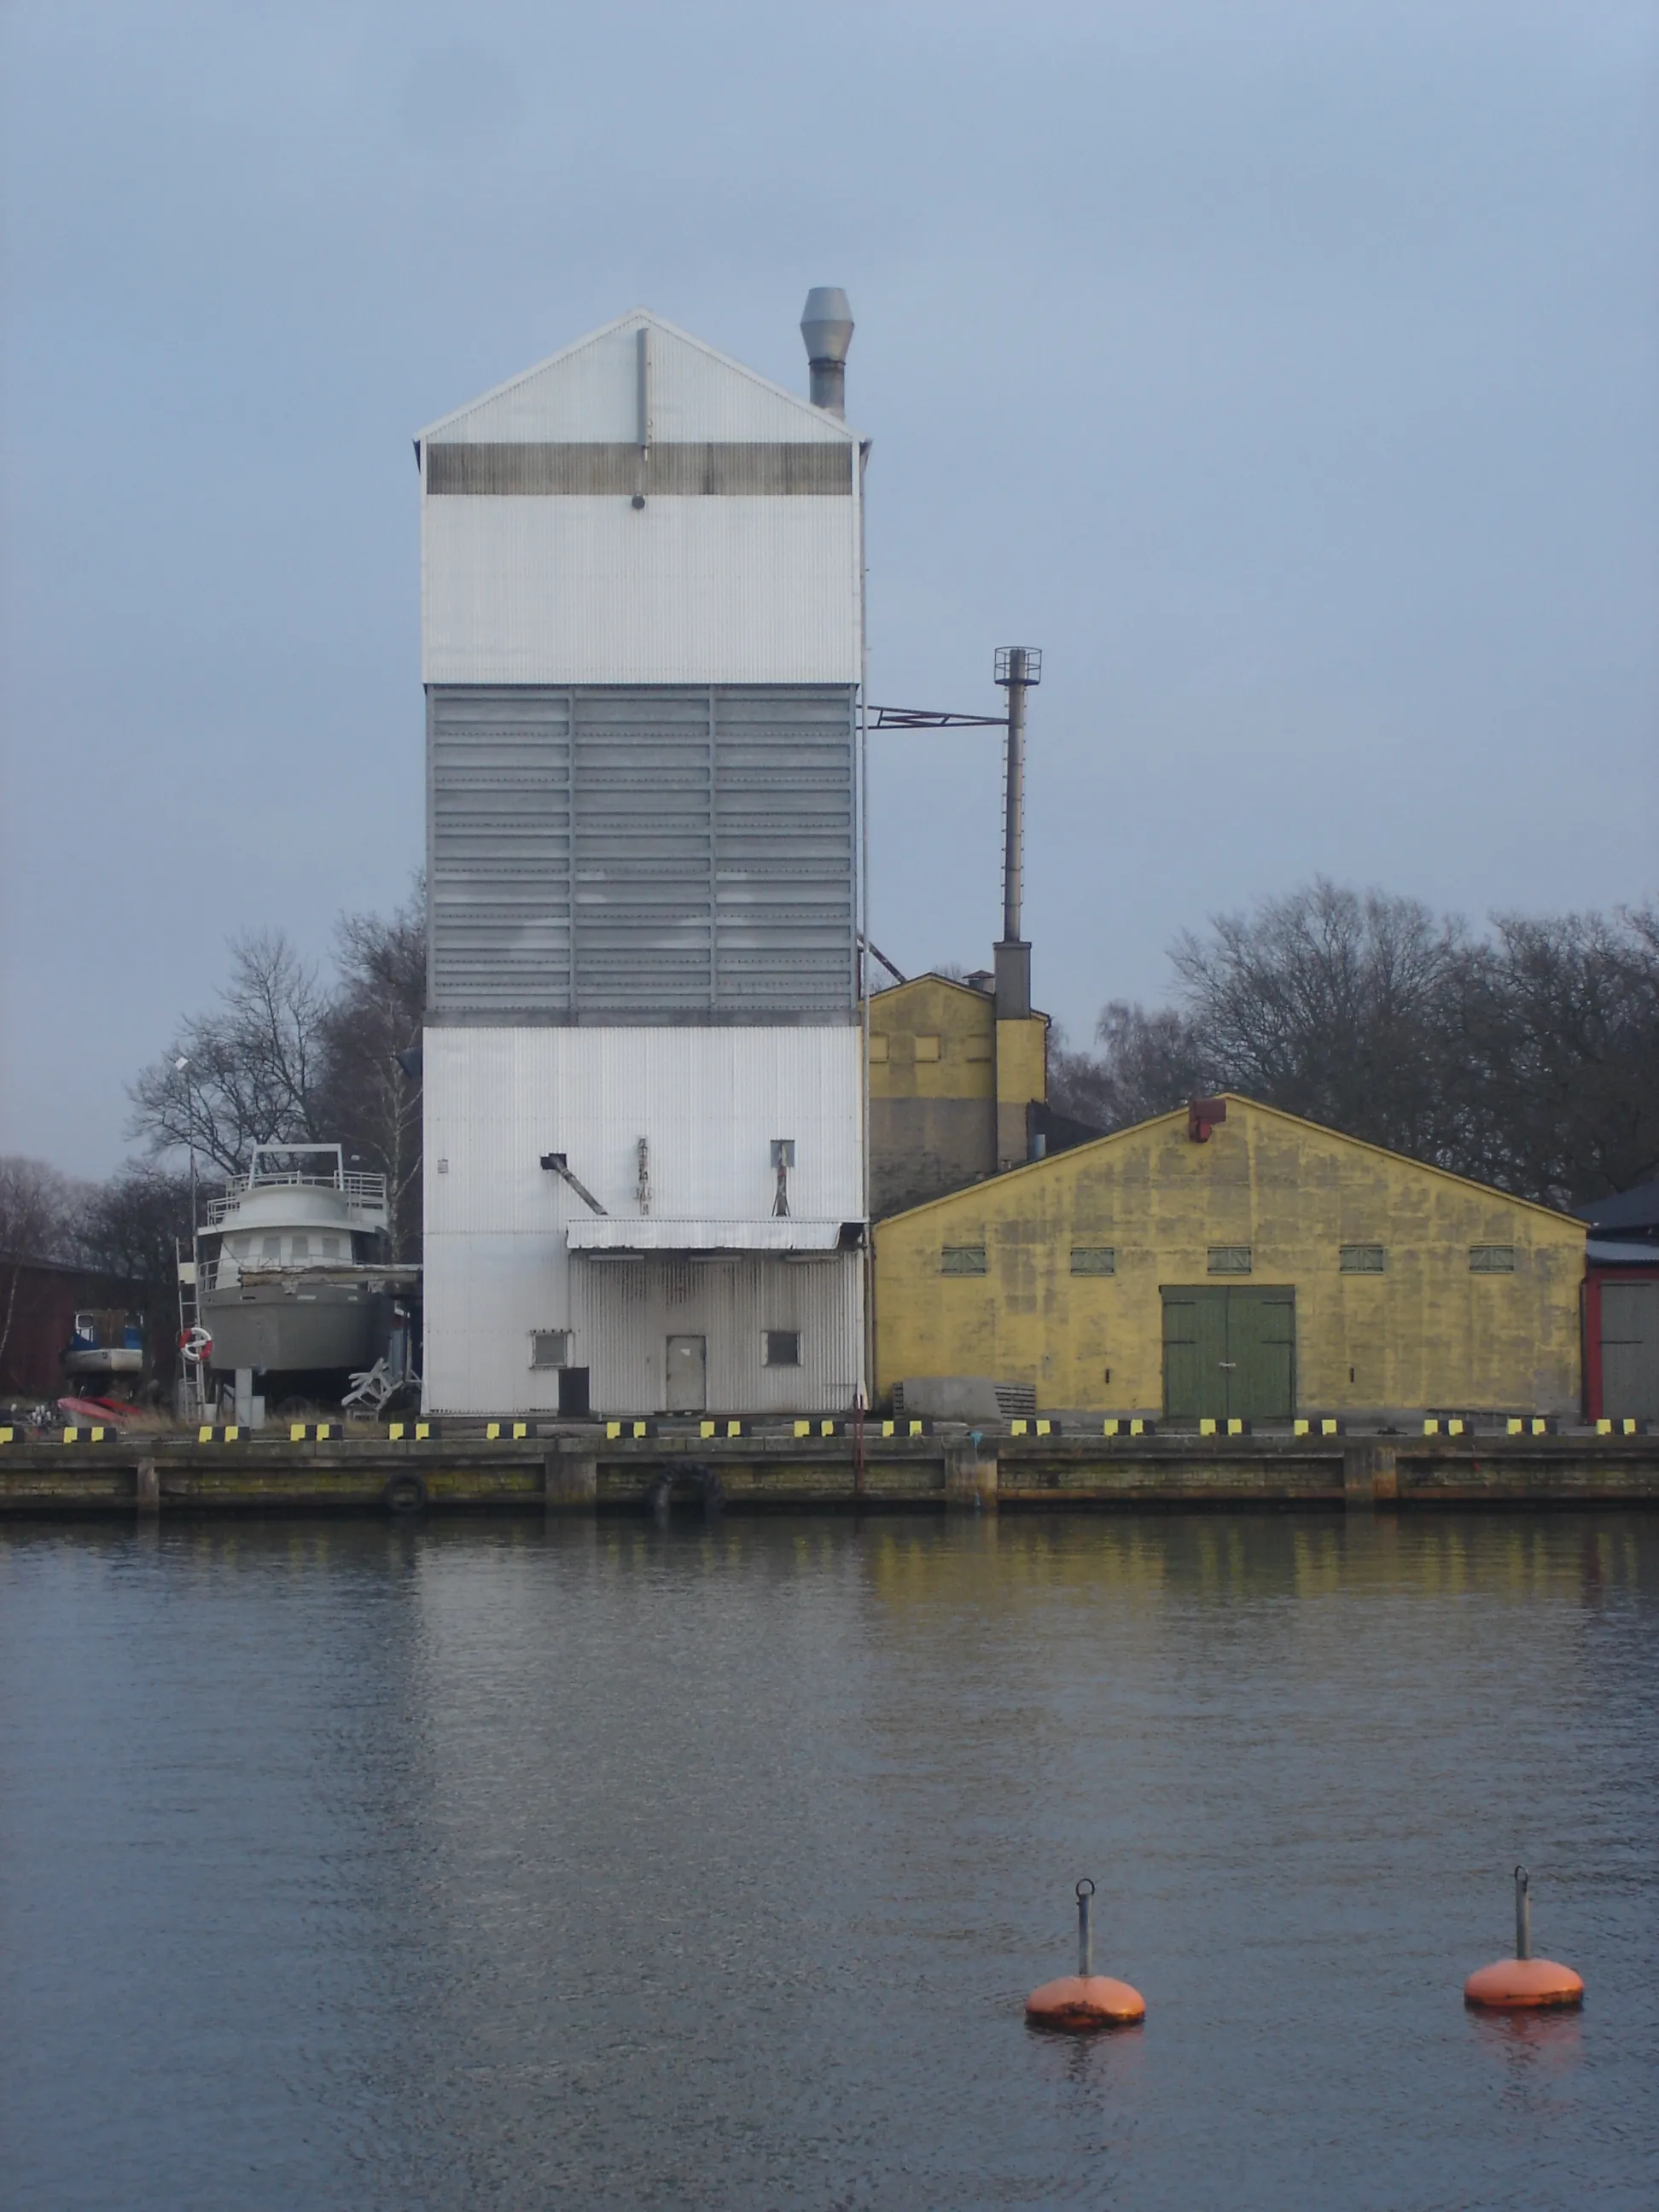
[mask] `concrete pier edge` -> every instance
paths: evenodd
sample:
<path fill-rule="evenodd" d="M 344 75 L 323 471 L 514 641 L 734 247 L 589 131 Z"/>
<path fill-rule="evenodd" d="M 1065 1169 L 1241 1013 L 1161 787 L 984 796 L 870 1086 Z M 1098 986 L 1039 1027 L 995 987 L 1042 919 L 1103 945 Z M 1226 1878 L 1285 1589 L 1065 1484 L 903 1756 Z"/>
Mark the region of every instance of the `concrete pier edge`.
<path fill-rule="evenodd" d="M 590 1428 L 495 1440 L 466 1434 L 403 1442 L 373 1437 L 295 1443 L 270 1432 L 224 1443 L 152 1434 L 78 1445 L 40 1437 L 0 1448 L 0 1516 L 391 1510 L 416 1496 L 424 1511 L 526 1510 L 576 1514 L 639 1509 L 664 1474 L 687 1468 L 672 1498 L 699 1490 L 692 1468 L 713 1471 L 726 1509 L 975 1511 L 1310 1507 L 1365 1513 L 1445 1506 L 1638 1506 L 1659 1504 L 1659 1436 L 1608 1437 L 1582 1430 L 1539 1436 L 1201 1437 L 1166 1431 L 1152 1437 L 950 1433 L 866 1440 L 861 1485 L 851 1439 L 759 1433 L 734 1438 L 678 1436 L 609 1438 Z"/>

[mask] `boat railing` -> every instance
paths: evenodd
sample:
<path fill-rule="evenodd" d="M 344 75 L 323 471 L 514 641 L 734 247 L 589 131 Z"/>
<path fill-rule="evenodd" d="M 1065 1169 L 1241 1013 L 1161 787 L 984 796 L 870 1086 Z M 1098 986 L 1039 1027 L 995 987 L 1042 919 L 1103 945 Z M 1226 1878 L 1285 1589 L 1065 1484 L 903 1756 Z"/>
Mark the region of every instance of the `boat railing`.
<path fill-rule="evenodd" d="M 276 1188 L 327 1190 L 343 1194 L 349 1206 L 384 1211 L 387 1202 L 387 1177 L 380 1174 L 348 1173 L 337 1176 L 312 1175 L 299 1171 L 274 1172 L 263 1170 L 256 1176 L 244 1176 L 227 1183 L 222 1194 L 207 1200 L 207 1224 L 217 1227 L 252 1193 Z"/>

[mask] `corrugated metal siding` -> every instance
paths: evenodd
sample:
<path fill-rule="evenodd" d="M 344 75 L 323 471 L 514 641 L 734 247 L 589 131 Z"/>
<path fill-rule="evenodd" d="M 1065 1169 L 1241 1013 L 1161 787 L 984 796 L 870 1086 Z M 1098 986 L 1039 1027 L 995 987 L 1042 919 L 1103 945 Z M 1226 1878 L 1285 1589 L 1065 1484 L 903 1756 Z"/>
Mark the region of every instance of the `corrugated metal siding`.
<path fill-rule="evenodd" d="M 434 1413 L 520 1413 L 557 1411 L 558 1372 L 530 1366 L 532 1330 L 568 1330 L 570 1364 L 589 1369 L 590 1404 L 598 1413 L 651 1413 L 665 1410 L 665 1352 L 671 1334 L 705 1338 L 708 1409 L 731 1413 L 838 1412 L 849 1406 L 860 1380 L 861 1266 L 859 1254 L 841 1254 L 808 1262 L 760 1256 L 709 1261 L 574 1260 L 556 1269 L 526 1239 L 495 1237 L 471 1241 L 444 1237 L 428 1248 L 428 1313 L 435 1297 L 452 1322 L 436 1334 L 428 1322 L 425 1409 Z M 765 1330 L 798 1331 L 802 1364 L 794 1368 L 768 1368 L 763 1358 Z"/>
<path fill-rule="evenodd" d="M 638 510 L 626 496 L 426 496 L 422 502 L 422 679 L 428 684 L 858 683 L 861 670 L 857 478 L 852 498 L 794 496 L 652 497 Z"/>
<path fill-rule="evenodd" d="M 432 902 L 431 1000 L 434 1012 L 643 1021 L 656 1018 L 851 1012 L 856 1000 L 854 722 L 850 688 L 507 690 L 435 688 L 429 697 L 429 868 Z"/>
<path fill-rule="evenodd" d="M 696 1269 L 705 1322 L 663 1324 L 678 1261 L 587 1261 L 568 1252 L 567 1224 L 592 1218 L 568 1185 L 538 1163 L 556 1148 L 613 1216 L 637 1216 L 638 1138 L 647 1139 L 653 1218 L 768 1221 L 775 1188 L 769 1146 L 779 1136 L 796 1140 L 789 1202 L 803 1218 L 857 1219 L 862 1193 L 858 1030 L 842 1028 L 430 1029 L 425 1033 L 426 1370 L 429 1406 L 454 1412 L 547 1408 L 556 1405 L 556 1375 L 528 1366 L 532 1329 L 595 1329 L 610 1349 L 578 1360 L 602 1375 L 611 1410 L 647 1410 L 655 1401 L 639 1398 L 671 1333 L 708 1335 L 711 1396 L 718 1377 L 728 1408 L 812 1409 L 846 1402 L 861 1349 L 860 1255 L 714 1262 Z M 665 1270 L 635 1335 L 627 1335 L 623 1288 L 578 1291 L 578 1274 Z M 759 1330 L 810 1326 L 823 1346 L 802 1370 L 760 1369 Z M 720 1272 L 750 1267 L 768 1272 L 741 1293 Z M 819 1293 L 793 1279 L 823 1274 L 842 1285 Z"/>
<path fill-rule="evenodd" d="M 525 1234 L 562 1243 L 564 1220 L 587 1212 L 568 1187 L 538 1164 L 542 1154 L 557 1149 L 611 1216 L 637 1215 L 638 1139 L 648 1139 L 653 1216 L 668 1219 L 769 1219 L 776 1188 L 769 1151 L 773 1139 L 794 1139 L 798 1149 L 788 1186 L 791 1211 L 807 1219 L 858 1219 L 863 1204 L 858 1029 L 845 1027 L 428 1028 L 424 1037 L 425 1202 L 427 1234 Z"/>
<path fill-rule="evenodd" d="M 653 315 L 637 310 L 602 328 L 440 421 L 422 434 L 423 441 L 501 442 L 542 440 L 628 443 L 637 440 L 637 332 L 645 326 L 652 332 L 652 408 L 655 436 L 665 441 L 808 441 L 830 444 L 855 444 L 856 437 L 842 421 L 812 408 L 806 398 L 783 390 Z"/>
<path fill-rule="evenodd" d="M 594 1411 L 621 1413 L 665 1410 L 666 1340 L 672 1334 L 704 1337 L 708 1409 L 734 1413 L 841 1411 L 850 1406 L 860 1377 L 860 1259 L 854 1253 L 807 1263 L 757 1258 L 706 1262 L 647 1260 L 627 1263 L 577 1258 L 571 1266 L 573 1362 L 588 1365 Z M 800 1365 L 769 1369 L 763 1363 L 764 1333 L 774 1328 L 799 1333 Z"/>

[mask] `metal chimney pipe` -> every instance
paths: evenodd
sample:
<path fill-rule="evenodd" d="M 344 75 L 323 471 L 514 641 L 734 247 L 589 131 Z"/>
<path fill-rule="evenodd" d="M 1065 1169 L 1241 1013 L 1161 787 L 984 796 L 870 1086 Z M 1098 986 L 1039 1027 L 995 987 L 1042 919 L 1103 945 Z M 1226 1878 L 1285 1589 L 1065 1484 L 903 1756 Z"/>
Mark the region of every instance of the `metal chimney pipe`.
<path fill-rule="evenodd" d="M 1042 653 L 1037 648 L 1013 647 L 997 649 L 994 673 L 997 684 L 1006 690 L 1008 704 L 1006 784 L 1004 912 L 1003 936 L 995 951 L 997 1018 L 999 1021 L 1030 1016 L 1030 945 L 1022 938 L 1024 738 L 1027 690 L 1041 681 Z"/>
<path fill-rule="evenodd" d="M 800 325 L 810 363 L 810 396 L 811 404 L 839 417 L 845 417 L 845 362 L 854 327 L 846 292 L 841 287 L 813 287 L 808 295 Z"/>
<path fill-rule="evenodd" d="M 998 649 L 994 679 L 1008 694 L 1005 829 L 1005 884 L 1004 942 L 1012 943 L 1020 940 L 1023 879 L 1023 825 L 1026 691 L 1041 682 L 1042 656 L 1040 650 L 1018 646 Z"/>
<path fill-rule="evenodd" d="M 1023 797 L 1025 716 L 1025 648 L 1011 647 L 1006 685 L 1008 707 L 1006 781 L 1004 940 L 1011 943 L 1020 939 L 1023 896 Z"/>

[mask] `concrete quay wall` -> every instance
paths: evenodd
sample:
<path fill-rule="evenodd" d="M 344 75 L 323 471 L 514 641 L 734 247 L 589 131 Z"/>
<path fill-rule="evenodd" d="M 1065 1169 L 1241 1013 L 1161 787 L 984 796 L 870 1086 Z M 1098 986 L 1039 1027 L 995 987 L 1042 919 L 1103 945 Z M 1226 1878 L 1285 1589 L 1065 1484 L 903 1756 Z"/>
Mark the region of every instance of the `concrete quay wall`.
<path fill-rule="evenodd" d="M 1584 1431 L 1540 1437 L 1275 1438 L 1272 1437 L 1120 1438 L 946 1435 L 868 1440 L 861 1468 L 849 1437 L 607 1437 L 590 1429 L 492 1440 L 463 1436 L 404 1443 L 362 1437 L 297 1444 L 264 1436 L 203 1443 L 185 1437 L 129 1436 L 89 1445 L 29 1440 L 0 1450 L 0 1516 L 269 1511 L 630 1510 L 717 1499 L 727 1510 L 988 1510 L 1313 1507 L 1364 1511 L 1479 1506 L 1551 1508 L 1659 1504 L 1659 1437 L 1607 1437 Z"/>

